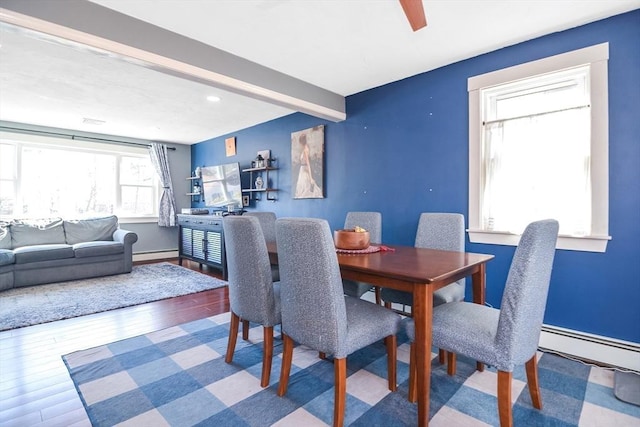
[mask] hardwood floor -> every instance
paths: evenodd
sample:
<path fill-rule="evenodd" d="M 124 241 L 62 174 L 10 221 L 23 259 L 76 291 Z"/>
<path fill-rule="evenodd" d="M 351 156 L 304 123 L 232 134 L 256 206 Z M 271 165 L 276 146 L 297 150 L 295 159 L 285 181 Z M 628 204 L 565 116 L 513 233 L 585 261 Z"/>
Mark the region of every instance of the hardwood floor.
<path fill-rule="evenodd" d="M 76 351 L 151 332 L 186 322 L 227 312 L 229 308 L 227 287 L 218 289 L 65 320 L 0 332 L 0 426 L 91 426 L 89 420 L 63 362 L 61 356 Z M 221 279 L 219 271 L 205 268 L 202 272 Z M 182 266 L 198 271 L 198 264 L 185 261 Z"/>

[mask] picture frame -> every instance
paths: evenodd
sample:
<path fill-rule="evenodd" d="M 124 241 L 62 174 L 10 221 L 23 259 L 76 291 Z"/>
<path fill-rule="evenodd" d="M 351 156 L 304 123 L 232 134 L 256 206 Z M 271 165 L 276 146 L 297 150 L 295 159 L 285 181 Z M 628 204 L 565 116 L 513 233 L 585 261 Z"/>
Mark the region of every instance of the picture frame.
<path fill-rule="evenodd" d="M 225 138 L 225 144 L 226 156 L 228 157 L 236 155 L 236 139 L 235 137 Z"/>
<path fill-rule="evenodd" d="M 292 191 L 294 199 L 324 198 L 324 125 L 320 125 L 315 127 L 291 133 Z"/>

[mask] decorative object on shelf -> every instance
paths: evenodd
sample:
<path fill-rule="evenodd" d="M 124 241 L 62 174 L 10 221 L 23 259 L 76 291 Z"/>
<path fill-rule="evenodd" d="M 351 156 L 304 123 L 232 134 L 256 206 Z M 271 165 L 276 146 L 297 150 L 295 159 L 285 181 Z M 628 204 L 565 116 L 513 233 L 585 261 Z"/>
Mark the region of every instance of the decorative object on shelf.
<path fill-rule="evenodd" d="M 255 188 L 259 190 L 264 188 L 263 187 L 264 183 L 262 177 L 260 176 L 258 176 L 255 181 Z"/>
<path fill-rule="evenodd" d="M 248 207 L 250 203 L 250 199 L 248 195 L 243 195 L 242 198 L 244 207 Z"/>
<path fill-rule="evenodd" d="M 201 169 L 198 165 L 198 168 L 197 166 L 194 172 L 194 177 L 196 178 L 200 178 L 201 176 Z"/>
<path fill-rule="evenodd" d="M 199 182 L 197 180 L 193 185 L 193 190 L 192 192 L 199 195 L 200 193 L 201 195 L 201 187 Z"/>
<path fill-rule="evenodd" d="M 292 187 L 294 190 L 294 199 L 317 198 L 324 198 L 323 184 L 324 180 L 323 174 L 324 152 L 324 125 L 320 125 L 315 127 L 292 133 L 291 138 L 292 147 L 291 151 L 292 167 Z"/>
<path fill-rule="evenodd" d="M 255 167 L 258 168 L 263 168 L 264 166 L 264 159 L 259 153 L 255 161 Z"/>
<path fill-rule="evenodd" d="M 225 144 L 226 156 L 228 157 L 236 155 L 236 138 L 234 137 L 230 137 L 225 139 Z"/>
<path fill-rule="evenodd" d="M 263 161 L 263 165 L 259 167 L 270 167 L 271 165 L 271 157 L 270 150 L 266 149 L 268 150 L 261 150 L 257 152 L 257 157 L 259 158 L 261 157 Z"/>

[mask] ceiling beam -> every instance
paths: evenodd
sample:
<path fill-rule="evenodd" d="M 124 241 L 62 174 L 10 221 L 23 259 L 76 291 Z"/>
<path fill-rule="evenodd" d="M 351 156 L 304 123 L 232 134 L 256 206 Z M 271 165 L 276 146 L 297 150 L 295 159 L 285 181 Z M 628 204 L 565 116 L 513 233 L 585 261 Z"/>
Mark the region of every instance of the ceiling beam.
<path fill-rule="evenodd" d="M 250 97 L 314 116 L 336 122 L 346 119 L 345 97 L 332 92 L 192 39 L 85 0 L 66 0 L 62 2 L 11 0 L 0 0 L 0 21 L 69 40 L 139 61 L 148 68 Z"/>

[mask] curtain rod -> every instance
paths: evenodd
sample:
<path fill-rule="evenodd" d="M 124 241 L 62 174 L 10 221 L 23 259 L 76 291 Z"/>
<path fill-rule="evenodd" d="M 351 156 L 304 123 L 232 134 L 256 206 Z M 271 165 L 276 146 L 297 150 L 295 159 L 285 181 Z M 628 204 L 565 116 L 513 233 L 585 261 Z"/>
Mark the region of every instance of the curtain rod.
<path fill-rule="evenodd" d="M 0 126 L 0 130 L 5 130 L 17 132 L 22 133 L 40 134 L 44 135 L 64 137 L 72 140 L 81 139 L 90 141 L 105 142 L 126 145 L 131 145 L 149 147 L 152 145 L 148 143 L 141 143 L 131 142 L 119 140 L 78 135 L 69 134 L 38 130 L 18 128 L 4 126 Z M 167 150 L 176 150 L 176 148 L 167 146 Z"/>

